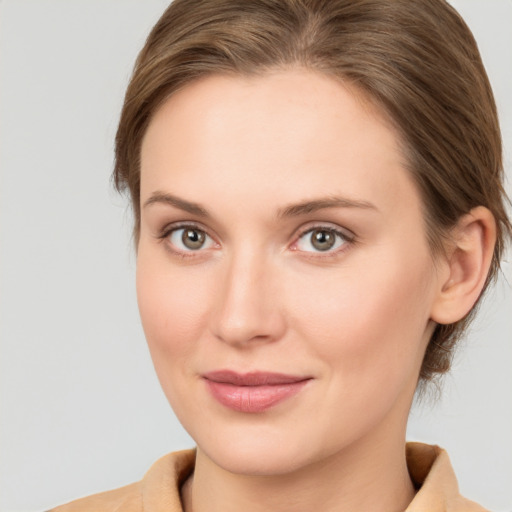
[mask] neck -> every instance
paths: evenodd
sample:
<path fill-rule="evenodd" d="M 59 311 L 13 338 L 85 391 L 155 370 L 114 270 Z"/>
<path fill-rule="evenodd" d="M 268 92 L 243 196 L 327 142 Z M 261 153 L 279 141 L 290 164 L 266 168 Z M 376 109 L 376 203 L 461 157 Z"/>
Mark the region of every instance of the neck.
<path fill-rule="evenodd" d="M 401 437 L 391 444 L 389 438 L 375 439 L 370 443 L 364 440 L 326 458 L 294 472 L 281 475 L 257 476 L 235 474 L 221 468 L 202 451 L 198 450 L 194 475 L 183 488 L 183 499 L 186 512 L 261 512 L 270 510 L 282 512 L 304 512 L 314 510 L 321 504 L 322 512 L 358 511 L 371 512 L 395 512 L 405 509 L 414 496 L 414 489 L 408 473 L 405 456 L 405 431 Z"/>

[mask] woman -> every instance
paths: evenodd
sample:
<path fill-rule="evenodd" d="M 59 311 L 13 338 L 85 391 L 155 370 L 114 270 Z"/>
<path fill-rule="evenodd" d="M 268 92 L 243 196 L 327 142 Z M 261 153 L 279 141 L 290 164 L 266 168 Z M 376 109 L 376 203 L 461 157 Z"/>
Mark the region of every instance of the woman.
<path fill-rule="evenodd" d="M 499 128 L 492 94 L 472 36 L 454 10 L 442 1 L 291 1 L 176 0 L 158 21 L 139 56 L 126 96 L 116 140 L 116 185 L 130 192 L 134 212 L 137 255 L 137 293 L 143 326 L 160 384 L 178 417 L 197 444 L 197 450 L 168 455 L 155 464 L 140 483 L 80 500 L 55 510 L 310 510 L 319 505 L 325 510 L 435 511 L 484 510 L 459 495 L 447 454 L 437 447 L 404 443 L 407 418 L 416 389 L 448 370 L 453 348 L 467 326 L 485 289 L 495 276 L 511 224 L 505 212 Z"/>

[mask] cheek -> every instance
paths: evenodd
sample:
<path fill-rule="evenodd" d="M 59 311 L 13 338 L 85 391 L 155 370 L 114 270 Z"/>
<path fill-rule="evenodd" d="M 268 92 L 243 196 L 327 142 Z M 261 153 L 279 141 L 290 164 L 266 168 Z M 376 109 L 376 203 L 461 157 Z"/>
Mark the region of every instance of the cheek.
<path fill-rule="evenodd" d="M 297 313 L 293 322 L 301 332 L 300 337 L 314 341 L 314 348 L 319 359 L 330 362 L 330 369 L 342 379 L 347 379 L 346 385 L 351 387 L 364 382 L 377 382 L 379 374 L 384 379 L 406 376 L 407 371 L 414 370 L 422 356 L 429 315 L 430 292 L 429 283 L 432 266 L 429 259 L 421 254 L 414 256 L 400 255 L 395 253 L 387 255 L 383 252 L 378 258 L 359 258 L 357 264 L 347 265 L 324 276 L 304 274 L 296 286 L 309 293 L 293 293 L 294 309 Z"/>
<path fill-rule="evenodd" d="M 208 307 L 211 299 L 212 289 L 207 279 L 193 278 L 183 269 L 176 271 L 168 263 L 157 261 L 140 251 L 137 262 L 137 294 L 139 309 L 144 330 L 156 370 L 161 378 L 160 372 L 165 370 L 165 366 L 171 364 L 175 366 L 192 351 L 206 320 Z"/>

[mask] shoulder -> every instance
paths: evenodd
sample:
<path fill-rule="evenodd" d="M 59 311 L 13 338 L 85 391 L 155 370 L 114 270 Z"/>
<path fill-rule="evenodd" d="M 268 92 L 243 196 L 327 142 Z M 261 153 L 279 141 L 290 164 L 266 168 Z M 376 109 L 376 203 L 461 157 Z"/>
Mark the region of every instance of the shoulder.
<path fill-rule="evenodd" d="M 154 463 L 141 481 L 116 489 L 88 496 L 54 508 L 50 512 L 131 512 L 156 511 L 164 508 L 169 512 L 181 512 L 180 491 L 180 486 L 193 470 L 195 459 L 195 450 L 185 450 L 168 454 Z"/>
<path fill-rule="evenodd" d="M 117 489 L 104 492 L 85 497 L 57 507 L 49 512 L 83 512 L 87 511 L 106 512 L 120 511 L 127 512 L 138 512 L 143 510 L 140 490 L 141 482 L 137 482 Z"/>
<path fill-rule="evenodd" d="M 460 495 L 457 480 L 449 458 L 447 452 L 438 446 L 419 443 L 407 443 L 406 454 L 408 467 L 411 478 L 418 490 L 417 494 L 405 512 L 489 512 L 485 508 L 470 500 Z"/>

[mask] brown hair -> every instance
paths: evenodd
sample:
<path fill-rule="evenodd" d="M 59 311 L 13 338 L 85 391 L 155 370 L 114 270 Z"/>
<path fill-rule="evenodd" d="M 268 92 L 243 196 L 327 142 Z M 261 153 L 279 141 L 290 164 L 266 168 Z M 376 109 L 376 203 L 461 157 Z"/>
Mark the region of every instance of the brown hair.
<path fill-rule="evenodd" d="M 140 150 L 143 137 L 153 114 L 170 95 L 194 80 L 212 74 L 256 74 L 272 68 L 302 67 L 320 72 L 355 85 L 385 112 L 400 134 L 409 169 L 422 195 L 428 238 L 433 251 L 440 250 L 444 236 L 460 217 L 479 204 L 489 208 L 497 221 L 497 241 L 486 287 L 497 274 L 506 236 L 512 229 L 504 207 L 506 196 L 502 186 L 503 176 L 501 138 L 493 94 L 473 36 L 457 12 L 443 0 L 174 0 L 152 30 L 138 58 L 127 90 L 116 139 L 115 185 L 120 190 L 129 188 L 134 214 L 134 235 L 137 242 L 140 228 Z M 457 323 L 437 326 L 426 352 L 420 376 L 425 381 L 449 369 L 453 347 L 469 323 L 471 314 Z"/>

